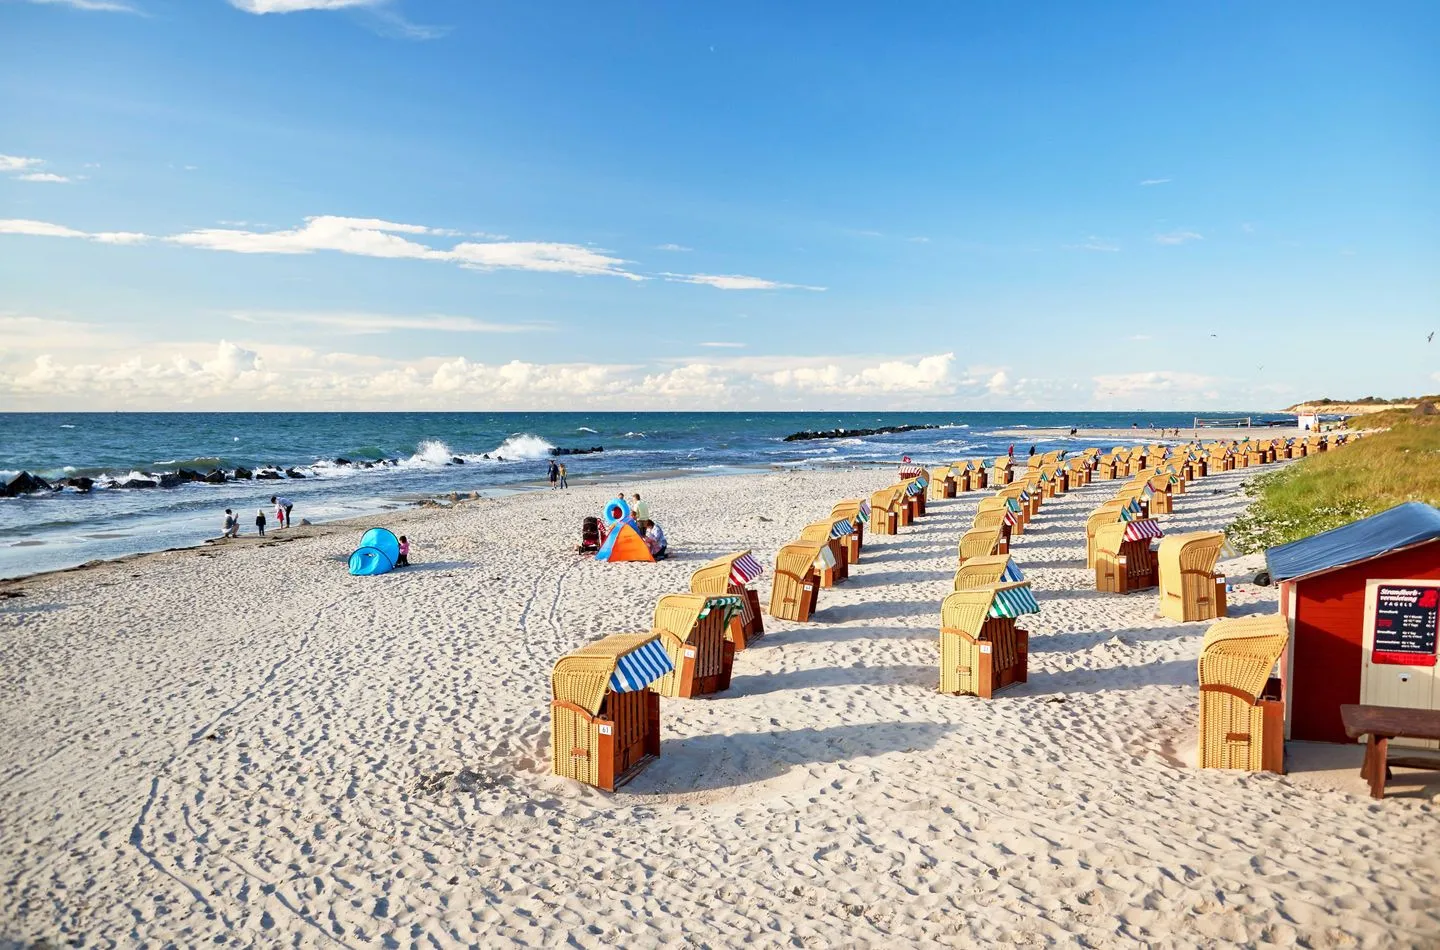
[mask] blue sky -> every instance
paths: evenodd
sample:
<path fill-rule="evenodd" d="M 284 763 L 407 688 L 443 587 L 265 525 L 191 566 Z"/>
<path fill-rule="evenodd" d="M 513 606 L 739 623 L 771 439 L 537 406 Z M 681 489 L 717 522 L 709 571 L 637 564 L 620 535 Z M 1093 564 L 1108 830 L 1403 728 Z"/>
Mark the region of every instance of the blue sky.
<path fill-rule="evenodd" d="M 922 3 L 505 3 L 488 0 L 0 0 L 0 408 L 977 408 L 1274 408 L 1306 396 L 1398 395 L 1440 390 L 1440 306 L 1440 4 Z"/>

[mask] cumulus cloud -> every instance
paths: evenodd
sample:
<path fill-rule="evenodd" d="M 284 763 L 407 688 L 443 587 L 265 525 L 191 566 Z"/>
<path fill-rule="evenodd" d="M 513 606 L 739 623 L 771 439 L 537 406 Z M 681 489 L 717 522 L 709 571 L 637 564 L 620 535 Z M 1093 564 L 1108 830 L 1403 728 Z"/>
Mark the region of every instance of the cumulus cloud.
<path fill-rule="evenodd" d="M 1101 401 L 1122 402 L 1159 409 L 1166 404 L 1185 404 L 1192 405 L 1217 400 L 1226 384 L 1222 378 L 1204 374 L 1180 371 L 1156 370 L 1129 373 L 1096 375 L 1093 379 L 1096 399 Z"/>
<path fill-rule="evenodd" d="M 752 290 L 797 289 L 812 291 L 823 291 L 827 288 L 821 287 L 784 283 L 756 277 L 737 275 L 715 275 L 699 274 L 687 275 L 666 272 L 659 275 L 670 281 L 709 286 L 724 290 Z"/>
<path fill-rule="evenodd" d="M 33 158 L 0 154 L 0 173 L 20 172 L 43 164 L 42 160 Z"/>
<path fill-rule="evenodd" d="M 1164 245 L 1177 245 L 1196 240 L 1203 240 L 1203 236 L 1197 232 L 1180 230 L 1156 235 L 1154 239 L 1156 242 Z"/>
<path fill-rule="evenodd" d="M 911 393 L 954 393 L 954 382 L 950 377 L 950 367 L 954 358 L 953 352 L 919 358 L 915 361 L 889 360 L 872 365 L 842 367 L 839 361 L 782 368 L 762 375 L 761 379 L 778 388 L 830 394 L 865 395 Z"/>

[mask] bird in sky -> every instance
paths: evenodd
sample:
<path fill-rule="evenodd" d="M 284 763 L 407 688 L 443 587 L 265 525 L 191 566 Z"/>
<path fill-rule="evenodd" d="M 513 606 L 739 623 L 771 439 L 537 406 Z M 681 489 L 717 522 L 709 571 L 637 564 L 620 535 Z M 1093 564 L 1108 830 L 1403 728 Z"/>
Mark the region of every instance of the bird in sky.
<path fill-rule="evenodd" d="M 1427 343 L 1432 342 L 1435 334 L 1432 330 L 1427 337 Z"/>

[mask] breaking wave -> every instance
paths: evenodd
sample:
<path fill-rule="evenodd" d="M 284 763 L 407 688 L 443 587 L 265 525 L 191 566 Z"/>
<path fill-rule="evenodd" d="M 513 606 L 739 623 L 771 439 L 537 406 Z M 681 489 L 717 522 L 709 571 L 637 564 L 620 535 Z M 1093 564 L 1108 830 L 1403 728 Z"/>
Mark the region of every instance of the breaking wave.
<path fill-rule="evenodd" d="M 535 435 L 526 433 L 519 433 L 511 436 L 489 454 L 492 458 L 503 457 L 506 461 L 519 460 L 536 460 L 549 458 L 554 445 L 545 439 Z"/>

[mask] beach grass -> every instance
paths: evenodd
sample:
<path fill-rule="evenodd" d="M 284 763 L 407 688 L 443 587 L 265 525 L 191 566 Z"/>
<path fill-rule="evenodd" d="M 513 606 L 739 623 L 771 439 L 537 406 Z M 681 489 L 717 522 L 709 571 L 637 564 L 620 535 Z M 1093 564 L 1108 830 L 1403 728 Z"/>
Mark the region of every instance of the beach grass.
<path fill-rule="evenodd" d="M 1240 552 L 1258 551 L 1344 525 L 1410 500 L 1440 506 L 1440 417 L 1411 417 L 1407 409 L 1388 429 L 1351 444 L 1309 457 L 1283 470 L 1257 478 L 1245 490 L 1256 500 L 1230 530 L 1230 541 Z"/>

